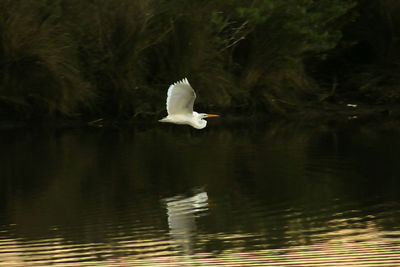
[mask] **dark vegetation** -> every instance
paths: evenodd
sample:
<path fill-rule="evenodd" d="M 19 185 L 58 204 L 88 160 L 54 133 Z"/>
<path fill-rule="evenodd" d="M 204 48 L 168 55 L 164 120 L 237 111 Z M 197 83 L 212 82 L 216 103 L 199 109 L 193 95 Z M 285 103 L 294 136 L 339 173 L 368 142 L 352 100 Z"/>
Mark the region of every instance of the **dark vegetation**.
<path fill-rule="evenodd" d="M 400 22 L 400 2 L 396 0 L 263 0 L 244 1 L 200 0 L 193 1 L 171 0 L 127 0 L 121 1 L 99 0 L 88 1 L 68 0 L 0 0 L 0 119 L 27 120 L 41 118 L 96 118 L 101 117 L 127 119 L 164 114 L 166 91 L 170 83 L 187 76 L 198 93 L 197 110 L 253 114 L 290 114 L 313 107 L 317 110 L 327 104 L 342 104 L 348 101 L 373 105 L 397 105 L 400 98 Z"/>

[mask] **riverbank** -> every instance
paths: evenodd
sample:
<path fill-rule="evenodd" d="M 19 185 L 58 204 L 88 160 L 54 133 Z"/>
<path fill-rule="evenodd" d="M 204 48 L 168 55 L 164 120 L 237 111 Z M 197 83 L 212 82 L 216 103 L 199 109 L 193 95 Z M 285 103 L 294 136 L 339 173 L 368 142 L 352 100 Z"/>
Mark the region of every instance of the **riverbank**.
<path fill-rule="evenodd" d="M 299 122 L 307 124 L 323 125 L 330 124 L 339 124 L 349 122 L 372 123 L 386 123 L 390 122 L 393 126 L 397 125 L 400 130 L 400 107 L 397 105 L 370 105 L 362 103 L 345 103 L 335 104 L 323 102 L 305 107 L 303 109 L 296 112 L 281 114 L 270 114 L 258 112 L 253 114 L 243 112 L 215 111 L 220 114 L 220 118 L 212 120 L 210 127 L 215 127 L 237 125 L 244 127 L 249 124 L 254 124 L 267 123 L 276 121 Z M 0 119 L 0 130 L 8 130 L 22 128 L 45 128 L 60 129 L 89 127 L 96 128 L 104 128 L 145 127 L 154 127 L 151 125 L 158 125 L 158 121 L 163 115 L 143 115 L 139 117 L 132 117 L 128 119 L 124 119 L 93 117 L 57 118 L 51 117 L 32 120 L 14 120 Z"/>

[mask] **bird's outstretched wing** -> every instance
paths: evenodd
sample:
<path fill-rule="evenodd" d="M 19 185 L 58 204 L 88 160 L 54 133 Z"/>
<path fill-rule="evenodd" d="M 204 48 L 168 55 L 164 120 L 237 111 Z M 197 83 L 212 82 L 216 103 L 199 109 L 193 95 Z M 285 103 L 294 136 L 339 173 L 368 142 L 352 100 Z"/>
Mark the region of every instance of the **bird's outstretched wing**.
<path fill-rule="evenodd" d="M 193 89 L 186 78 L 173 84 L 168 88 L 166 107 L 167 105 L 167 111 L 169 115 L 176 114 L 188 114 L 188 113 L 192 114 L 193 110 L 194 100 L 195 102 L 196 95 Z"/>

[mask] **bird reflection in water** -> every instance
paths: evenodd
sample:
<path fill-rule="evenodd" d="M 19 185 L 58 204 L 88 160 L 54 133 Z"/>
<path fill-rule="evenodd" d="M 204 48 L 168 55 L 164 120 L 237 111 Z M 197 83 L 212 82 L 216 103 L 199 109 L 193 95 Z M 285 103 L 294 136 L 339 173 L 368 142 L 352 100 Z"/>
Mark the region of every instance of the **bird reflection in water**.
<path fill-rule="evenodd" d="M 193 252 L 193 238 L 196 231 L 196 223 L 195 219 L 203 214 L 208 210 L 208 196 L 206 192 L 201 192 L 189 197 L 178 196 L 165 199 L 167 211 L 169 228 L 172 244 L 176 249 L 187 255 L 192 254 Z"/>

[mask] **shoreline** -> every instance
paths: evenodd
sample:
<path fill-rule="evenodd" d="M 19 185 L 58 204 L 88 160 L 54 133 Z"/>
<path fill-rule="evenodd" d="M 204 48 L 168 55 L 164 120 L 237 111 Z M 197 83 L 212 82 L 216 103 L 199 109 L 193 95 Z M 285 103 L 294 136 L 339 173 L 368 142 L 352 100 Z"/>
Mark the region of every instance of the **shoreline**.
<path fill-rule="evenodd" d="M 384 121 L 399 121 L 400 127 L 400 107 L 397 105 L 369 105 L 362 103 L 352 104 L 354 103 L 340 104 L 322 103 L 318 106 L 314 105 L 305 107 L 301 110 L 284 114 L 275 114 L 259 112 L 249 115 L 244 113 L 240 114 L 237 112 L 221 112 L 221 117 L 218 125 L 229 124 L 233 123 L 237 124 L 256 123 L 271 121 L 284 120 L 290 122 L 292 121 L 317 124 L 338 123 L 349 121 L 371 122 Z M 31 120 L 12 120 L 0 119 L 0 131 L 22 128 L 51 128 L 60 129 L 90 127 L 99 128 L 103 127 L 108 128 L 115 128 L 144 125 L 149 125 L 156 124 L 159 116 L 155 115 L 146 115 L 139 118 L 119 119 L 95 117 L 89 118 L 80 117 L 74 118 L 43 118 Z"/>

